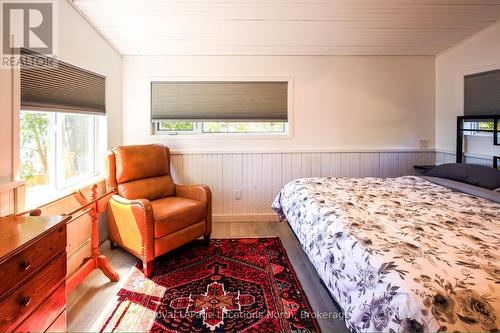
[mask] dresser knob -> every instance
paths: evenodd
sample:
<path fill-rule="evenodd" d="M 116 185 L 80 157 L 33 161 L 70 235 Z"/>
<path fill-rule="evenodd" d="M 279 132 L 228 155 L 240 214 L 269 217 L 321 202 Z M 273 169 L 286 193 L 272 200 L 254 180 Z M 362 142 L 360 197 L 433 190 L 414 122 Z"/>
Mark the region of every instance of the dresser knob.
<path fill-rule="evenodd" d="M 20 301 L 20 304 L 25 307 L 26 307 L 30 304 L 31 300 L 31 297 L 29 296 L 23 296 Z"/>
<path fill-rule="evenodd" d="M 30 259 L 26 259 L 22 261 L 20 265 L 21 269 L 26 270 L 28 270 L 32 264 L 31 260 Z"/>

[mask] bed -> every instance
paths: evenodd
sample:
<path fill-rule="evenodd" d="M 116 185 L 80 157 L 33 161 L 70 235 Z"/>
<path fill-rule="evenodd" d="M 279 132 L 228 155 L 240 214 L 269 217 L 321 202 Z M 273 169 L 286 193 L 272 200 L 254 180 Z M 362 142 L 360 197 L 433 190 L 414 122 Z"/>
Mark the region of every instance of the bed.
<path fill-rule="evenodd" d="M 494 331 L 500 328 L 500 203 L 496 202 L 494 191 L 485 191 L 494 197 L 482 198 L 481 188 L 473 195 L 458 191 L 460 186 L 450 181 L 412 176 L 394 178 L 306 178 L 293 181 L 284 186 L 273 203 L 273 208 L 291 227 L 328 290 L 343 311 L 348 329 L 359 332 L 387 331 L 394 332 L 449 331 Z"/>

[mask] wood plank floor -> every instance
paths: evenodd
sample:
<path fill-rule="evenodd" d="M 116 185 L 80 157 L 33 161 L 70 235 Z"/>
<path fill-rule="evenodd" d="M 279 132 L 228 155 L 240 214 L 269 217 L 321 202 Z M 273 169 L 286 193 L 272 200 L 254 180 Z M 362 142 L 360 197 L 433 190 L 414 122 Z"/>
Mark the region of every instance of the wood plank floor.
<path fill-rule="evenodd" d="M 330 297 L 320 282 L 317 274 L 290 228 L 286 223 L 276 222 L 226 222 L 224 223 L 214 223 L 212 237 L 217 238 L 257 237 L 276 236 L 280 237 L 288 256 L 314 311 L 318 313 L 330 313 L 330 319 L 318 318 L 319 324 L 323 332 L 348 332 L 343 320 L 338 318 L 338 310 Z M 68 296 L 68 332 L 82 332 L 99 329 L 96 324 L 107 304 L 118 291 L 119 284 L 109 282 L 101 272 L 95 270 L 87 279 Z M 136 263 L 137 259 L 121 249 L 111 250 L 107 241 L 101 246 L 103 254 L 107 255 L 113 268 L 119 273 L 121 279 L 125 279 L 132 265 Z"/>

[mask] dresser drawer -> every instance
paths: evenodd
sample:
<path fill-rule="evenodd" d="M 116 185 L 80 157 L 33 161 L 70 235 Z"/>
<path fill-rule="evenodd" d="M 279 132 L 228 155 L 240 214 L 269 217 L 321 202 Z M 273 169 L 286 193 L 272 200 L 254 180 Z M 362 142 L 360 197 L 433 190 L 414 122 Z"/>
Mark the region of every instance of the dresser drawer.
<path fill-rule="evenodd" d="M 21 251 L 1 264 L 0 275 L 0 300 L 4 299 L 7 295 L 9 291 L 13 289 L 27 279 L 42 266 L 63 251 L 65 251 L 67 241 L 66 238 L 66 225 L 64 224 L 55 230 L 31 244 L 26 248 Z"/>
<path fill-rule="evenodd" d="M 52 261 L 42 270 L 27 281 L 0 303 L 0 332 L 10 331 L 19 325 L 24 318 L 35 309 L 42 301 L 46 301 L 47 297 L 55 290 L 58 285 L 65 280 L 66 272 L 66 253 L 62 252 L 57 258 Z"/>
<path fill-rule="evenodd" d="M 58 318 L 62 316 L 66 306 L 66 293 L 65 282 L 62 282 L 52 294 L 35 310 L 24 320 L 22 324 L 15 329 L 16 332 L 42 332 L 48 329 Z"/>

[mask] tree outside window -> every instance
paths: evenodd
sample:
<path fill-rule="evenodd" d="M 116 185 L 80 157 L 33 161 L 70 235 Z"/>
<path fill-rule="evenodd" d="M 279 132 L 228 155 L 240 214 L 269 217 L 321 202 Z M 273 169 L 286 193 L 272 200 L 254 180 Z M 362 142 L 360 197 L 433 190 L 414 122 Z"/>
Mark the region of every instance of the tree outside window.
<path fill-rule="evenodd" d="M 99 138 L 106 139 L 98 134 L 97 127 L 100 119 L 105 117 L 85 114 L 49 112 L 22 111 L 20 117 L 20 177 L 25 181 L 27 188 L 27 205 L 29 206 L 35 202 L 40 204 L 49 197 L 56 196 L 59 191 L 87 180 L 97 175 L 97 152 L 103 149 L 103 145 L 98 142 Z"/>

